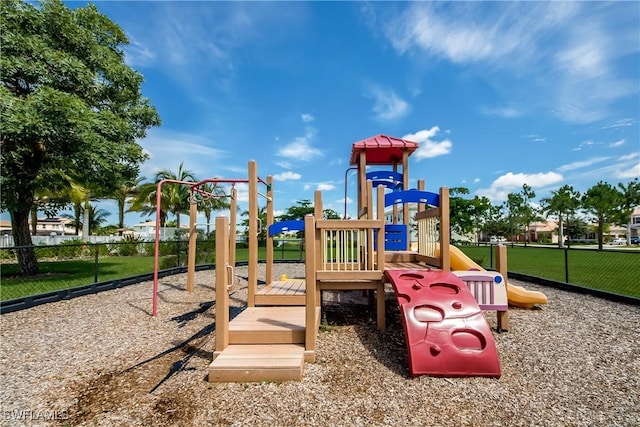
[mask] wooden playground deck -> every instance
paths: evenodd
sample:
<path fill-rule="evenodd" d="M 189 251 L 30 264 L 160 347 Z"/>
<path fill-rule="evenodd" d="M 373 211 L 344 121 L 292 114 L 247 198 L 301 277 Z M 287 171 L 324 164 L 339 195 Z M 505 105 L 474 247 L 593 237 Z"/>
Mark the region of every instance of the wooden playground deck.
<path fill-rule="evenodd" d="M 284 281 L 274 281 L 257 291 L 255 298 L 256 305 L 267 305 L 298 306 L 303 306 L 305 303 L 305 279 L 288 279 Z"/>
<path fill-rule="evenodd" d="M 265 307 L 248 307 L 229 323 L 229 345 L 221 352 L 215 355 L 213 362 L 209 365 L 209 382 L 229 382 L 274 381 L 301 380 L 305 358 L 305 306 L 267 306 Z M 316 313 L 316 325 L 320 320 L 320 307 Z"/>

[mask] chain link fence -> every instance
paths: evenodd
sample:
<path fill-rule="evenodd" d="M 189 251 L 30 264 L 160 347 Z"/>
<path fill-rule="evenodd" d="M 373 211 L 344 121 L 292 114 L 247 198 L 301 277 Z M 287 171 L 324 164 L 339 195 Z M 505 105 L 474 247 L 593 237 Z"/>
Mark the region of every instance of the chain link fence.
<path fill-rule="evenodd" d="M 20 276 L 15 254 L 17 248 L 0 248 L 0 274 L 2 278 L 0 289 L 0 300 L 4 302 L 11 300 L 82 287 L 92 284 L 110 284 L 137 277 L 141 280 L 151 280 L 154 269 L 154 242 L 126 241 L 106 243 L 83 243 L 78 241 L 45 246 L 34 246 L 40 272 L 35 276 Z M 508 246 L 508 271 L 512 273 L 599 290 L 615 294 L 640 298 L 640 251 L 626 250 L 605 250 L 524 246 Z M 188 262 L 188 242 L 184 240 L 170 240 L 160 242 L 159 271 L 183 272 Z M 304 262 L 304 241 L 295 239 L 274 242 L 274 259 Z M 469 245 L 460 247 L 470 258 L 486 269 L 494 269 L 494 245 Z M 215 240 L 198 240 L 196 248 L 196 264 L 200 269 L 215 264 Z M 236 261 L 247 261 L 248 249 L 245 244 L 239 243 L 236 253 Z M 261 247 L 257 258 L 263 261 L 266 257 L 266 248 Z"/>
<path fill-rule="evenodd" d="M 534 246 L 508 245 L 507 255 L 508 271 L 512 273 L 599 290 L 615 294 L 640 298 L 640 250 L 615 249 L 565 248 Z M 461 246 L 462 251 L 483 268 L 495 269 L 495 250 L 494 245 L 485 245 L 481 244 Z"/>
<path fill-rule="evenodd" d="M 64 242 L 58 245 L 33 246 L 39 267 L 39 274 L 32 276 L 21 276 L 16 259 L 16 248 L 0 248 L 0 252 L 2 283 L 0 287 L 0 297 L 2 301 L 95 283 L 112 281 L 153 272 L 155 247 L 153 242 L 129 241 L 96 244 L 76 242 Z M 159 248 L 159 270 L 187 265 L 188 244 L 184 241 L 161 241 Z M 197 264 L 213 264 L 215 260 L 215 242 L 206 240 L 197 243 Z"/>

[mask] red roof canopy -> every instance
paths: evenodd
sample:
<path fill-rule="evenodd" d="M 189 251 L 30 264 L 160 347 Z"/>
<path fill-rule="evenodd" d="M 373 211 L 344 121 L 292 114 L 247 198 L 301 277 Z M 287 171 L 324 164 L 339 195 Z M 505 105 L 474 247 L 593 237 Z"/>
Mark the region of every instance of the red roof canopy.
<path fill-rule="evenodd" d="M 405 151 L 410 155 L 418 148 L 419 144 L 415 142 L 380 134 L 358 142 L 353 144 L 350 160 L 350 164 L 357 164 L 359 152 L 366 152 L 366 164 L 371 165 L 375 164 L 380 165 L 386 165 L 401 162 Z"/>

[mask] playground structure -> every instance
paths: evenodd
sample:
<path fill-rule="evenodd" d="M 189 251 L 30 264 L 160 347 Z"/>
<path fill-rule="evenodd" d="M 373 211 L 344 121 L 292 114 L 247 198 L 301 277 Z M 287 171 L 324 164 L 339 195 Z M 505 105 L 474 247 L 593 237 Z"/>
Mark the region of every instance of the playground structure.
<path fill-rule="evenodd" d="M 314 193 L 314 214 L 305 216 L 304 220 L 274 223 L 272 179 L 260 180 L 255 162 L 249 162 L 249 178 L 236 181 L 248 183 L 249 204 L 247 308 L 230 320 L 229 290 L 234 287 L 235 218 L 216 217 L 216 330 L 214 359 L 209 368 L 209 381 L 228 382 L 301 380 L 305 362 L 314 362 L 316 358 L 316 340 L 321 318 L 321 291 L 367 291 L 375 293 L 377 325 L 382 330 L 385 326 L 385 282 L 392 285 L 401 310 L 409 359 L 409 374 L 413 375 L 499 377 L 501 373 L 495 341 L 481 310 L 496 310 L 498 331 L 508 331 L 508 295 L 517 295 L 517 304 L 526 307 L 546 303 L 545 295 L 520 289 L 514 294 L 507 283 L 506 247 L 499 245 L 496 255 L 497 272 L 484 271 L 449 243 L 449 196 L 447 187 L 434 194 L 424 190 L 424 181 L 418 180 L 418 189 L 409 189 L 408 158 L 418 147 L 418 143 L 381 135 L 352 144 L 351 163 L 358 170 L 358 219 L 328 220 L 322 218 L 322 198 L 319 190 Z M 284 231 L 304 231 L 305 253 L 305 278 L 273 280 L 273 237 Z M 258 246 L 258 195 L 266 198 L 267 236 L 265 284 L 259 287 L 257 278 Z M 410 237 L 409 203 L 416 204 L 417 245 L 412 245 Z M 393 171 L 367 171 L 368 166 L 393 166 Z M 266 195 L 260 194 L 256 188 L 261 183 L 266 185 Z M 385 221 L 385 208 L 390 208 L 391 221 Z M 190 262 L 196 258 L 189 256 L 189 271 L 195 271 Z M 154 296 L 158 282 L 154 281 Z"/>

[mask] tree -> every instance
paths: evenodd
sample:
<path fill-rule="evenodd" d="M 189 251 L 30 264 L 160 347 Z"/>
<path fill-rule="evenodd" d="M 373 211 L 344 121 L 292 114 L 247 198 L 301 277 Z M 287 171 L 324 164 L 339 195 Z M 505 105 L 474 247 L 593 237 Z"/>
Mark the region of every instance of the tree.
<path fill-rule="evenodd" d="M 0 208 L 10 213 L 15 244 L 21 248 L 16 251 L 21 273 L 27 275 L 38 274 L 38 266 L 29 231 L 28 220 L 36 188 L 61 186 L 60 173 L 74 173 L 82 178 L 79 182 L 95 184 L 108 192 L 124 180 L 137 176 L 140 163 L 147 157 L 135 139 L 144 137 L 148 128 L 160 124 L 156 110 L 141 93 L 142 76 L 125 64 L 123 48 L 128 42 L 124 32 L 92 5 L 71 10 L 59 0 L 44 0 L 37 6 L 21 0 L 5 0 L 0 9 L 1 80 L 0 93 L 1 199 Z"/>
<path fill-rule="evenodd" d="M 532 200 L 535 196 L 533 189 L 525 183 L 519 193 L 508 193 L 507 200 L 504 205 L 507 210 L 507 216 L 509 227 L 509 234 L 514 235 L 519 234 L 523 231 L 525 238 L 525 246 L 529 240 L 529 225 L 540 218 L 539 212 L 532 204 Z"/>
<path fill-rule="evenodd" d="M 288 207 L 285 213 L 278 217 L 278 221 L 297 220 L 304 220 L 305 216 L 309 214 L 314 214 L 314 209 L 313 205 L 311 201 L 307 199 L 296 201 L 296 205 Z"/>
<path fill-rule="evenodd" d="M 123 235 L 125 225 L 124 220 L 126 208 L 126 204 L 129 199 L 137 195 L 140 185 L 147 178 L 143 177 L 137 177 L 123 182 L 122 182 L 119 187 L 115 189 L 112 195 L 118 206 L 118 222 L 117 226 L 119 235 Z"/>
<path fill-rule="evenodd" d="M 469 189 L 462 187 L 450 188 L 450 218 L 451 230 L 459 234 L 464 235 L 474 232 L 476 235 L 476 241 L 479 240 L 477 233 L 482 227 L 485 218 L 491 205 L 489 198 L 476 196 L 472 199 L 468 199 L 458 196 L 460 194 L 469 194 Z"/>
<path fill-rule="evenodd" d="M 565 185 L 557 190 L 551 192 L 552 196 L 541 200 L 542 206 L 542 210 L 546 213 L 547 217 L 552 214 L 558 215 L 558 234 L 559 238 L 558 245 L 561 249 L 564 244 L 564 221 L 566 220 L 576 212 L 580 206 L 580 193 L 574 190 L 572 186 L 568 185 Z"/>
<path fill-rule="evenodd" d="M 147 215 L 151 215 L 156 213 L 157 192 L 157 184 L 163 180 L 169 180 L 187 182 L 197 182 L 194 172 L 184 169 L 184 162 L 181 162 L 176 173 L 166 168 L 156 173 L 153 183 L 146 183 L 141 186 L 137 196 L 129 210 L 142 212 Z M 164 228 L 168 213 L 174 213 L 177 228 L 180 228 L 180 214 L 189 214 L 189 188 L 183 184 L 169 183 L 165 183 L 161 190 L 160 205 L 160 226 Z"/>
<path fill-rule="evenodd" d="M 621 219 L 621 212 L 625 203 L 624 196 L 618 189 L 603 181 L 599 181 L 598 183 L 587 190 L 583 195 L 581 199 L 583 209 L 588 213 L 594 216 L 597 222 L 598 249 L 602 251 L 603 245 L 603 237 L 605 225 L 612 223 L 618 223 Z"/>
<path fill-rule="evenodd" d="M 89 213 L 88 215 L 89 223 L 87 228 L 90 230 L 89 236 L 91 233 L 91 231 L 96 231 L 100 229 L 103 223 L 107 222 L 107 217 L 112 214 L 104 209 L 100 209 L 95 206 L 91 205 L 89 208 Z M 65 214 L 61 217 L 72 219 L 75 219 L 71 214 Z M 83 240 L 87 240 L 85 236 L 83 236 Z"/>
<path fill-rule="evenodd" d="M 198 201 L 198 210 L 204 213 L 206 220 L 206 233 L 208 237 L 210 234 L 211 217 L 213 212 L 222 210 L 229 209 L 230 205 L 223 187 L 220 186 L 216 183 L 206 183 L 202 189 L 206 194 L 198 196 L 199 192 L 194 195 Z"/>
<path fill-rule="evenodd" d="M 621 225 L 625 223 L 627 230 L 627 244 L 630 244 L 630 232 L 631 228 L 630 219 L 635 207 L 640 206 L 640 181 L 636 178 L 628 183 L 626 186 L 621 183 L 618 184 L 618 188 L 622 193 L 624 200 L 620 214 L 620 218 L 616 222 Z"/>
<path fill-rule="evenodd" d="M 266 242 L 267 238 L 267 219 L 266 206 L 261 206 L 258 211 L 258 215 L 259 223 L 263 225 L 259 228 L 258 236 L 258 244 L 263 246 Z M 245 217 L 241 224 L 244 228 L 244 234 L 248 239 L 249 231 L 249 211 L 247 210 L 241 213 L 241 216 Z"/>

